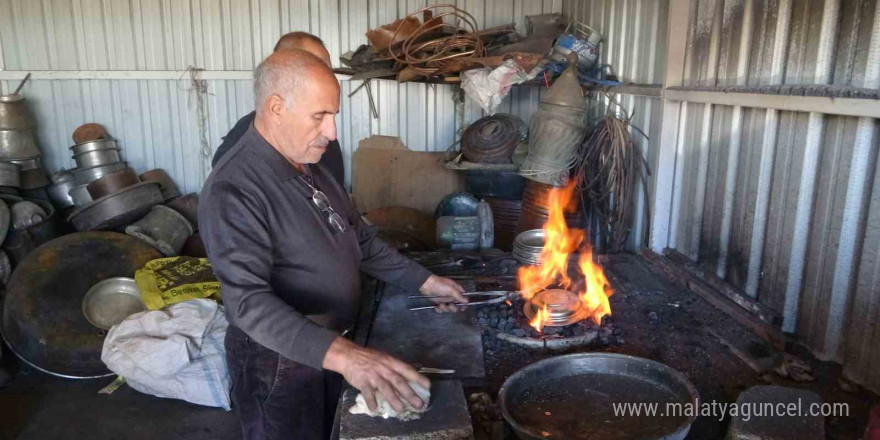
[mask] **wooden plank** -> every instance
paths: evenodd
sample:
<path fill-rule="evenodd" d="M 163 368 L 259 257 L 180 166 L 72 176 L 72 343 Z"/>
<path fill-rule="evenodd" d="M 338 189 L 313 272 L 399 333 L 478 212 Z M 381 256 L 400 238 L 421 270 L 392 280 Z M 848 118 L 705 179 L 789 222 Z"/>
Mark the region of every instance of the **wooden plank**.
<path fill-rule="evenodd" d="M 694 276 L 670 259 L 646 249 L 637 252 L 654 272 L 666 276 L 671 280 L 686 287 L 710 304 L 717 308 L 760 337 L 770 343 L 778 350 L 785 351 L 790 348 L 793 343 L 792 339 L 775 328 L 764 322 L 729 299 L 721 294 L 706 282 Z"/>
<path fill-rule="evenodd" d="M 743 292 L 718 277 L 709 271 L 707 271 L 676 250 L 668 248 L 664 250 L 664 255 L 681 266 L 693 275 L 701 279 L 732 301 L 741 307 L 766 323 L 775 326 L 781 323 L 781 317 L 765 305 L 761 304 Z"/>

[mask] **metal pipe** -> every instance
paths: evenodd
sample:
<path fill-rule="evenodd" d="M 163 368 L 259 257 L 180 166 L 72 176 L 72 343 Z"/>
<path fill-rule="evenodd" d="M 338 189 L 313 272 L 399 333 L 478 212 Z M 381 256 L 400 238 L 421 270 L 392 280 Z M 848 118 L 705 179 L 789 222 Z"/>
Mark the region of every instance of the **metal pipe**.
<path fill-rule="evenodd" d="M 847 303 L 851 300 L 850 287 L 862 241 L 859 224 L 865 209 L 866 193 L 870 191 L 870 168 L 876 157 L 878 147 L 875 134 L 877 129 L 876 119 L 865 117 L 859 119 L 851 164 L 836 261 L 826 328 L 824 354 L 829 359 L 841 361 L 845 351 L 842 346 L 846 317 Z M 867 61 L 864 84 L 864 88 L 880 88 L 880 3 L 875 8 L 875 13 Z"/>
<path fill-rule="evenodd" d="M 804 275 L 809 238 L 810 222 L 815 196 L 820 152 L 825 129 L 824 114 L 814 112 L 809 114 L 808 129 L 804 151 L 804 158 L 799 189 L 790 257 L 788 277 L 785 294 L 783 314 L 783 332 L 796 332 L 799 309 L 800 296 Z M 815 84 L 829 84 L 831 76 L 833 63 L 835 39 L 837 33 L 839 6 L 839 0 L 825 0 L 815 73 Z"/>

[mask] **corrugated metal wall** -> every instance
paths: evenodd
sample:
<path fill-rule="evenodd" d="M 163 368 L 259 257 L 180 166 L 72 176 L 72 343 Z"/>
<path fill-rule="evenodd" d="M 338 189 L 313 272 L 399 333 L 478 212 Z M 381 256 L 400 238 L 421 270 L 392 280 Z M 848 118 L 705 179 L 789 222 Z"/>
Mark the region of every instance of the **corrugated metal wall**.
<path fill-rule="evenodd" d="M 210 152 L 202 147 L 199 119 L 203 118 L 208 149 L 213 150 L 238 118 L 253 110 L 253 94 L 248 72 L 271 51 L 279 35 L 294 30 L 306 30 L 323 38 L 336 65 L 340 54 L 366 43 L 365 32 L 429 4 L 450 2 L 417 0 L 67 0 L 1 0 L 0 5 L 0 70 L 59 71 L 60 76 L 83 79 L 31 80 L 23 90 L 40 122 L 38 136 L 48 170 L 74 166 L 68 152 L 72 130 L 84 122 L 100 122 L 120 141 L 125 159 L 141 171 L 156 167 L 165 168 L 186 191 L 198 191 L 209 170 Z M 338 118 L 339 136 L 347 159 L 360 140 L 373 134 L 399 135 L 412 150 L 445 150 L 454 142 L 458 122 L 452 87 L 378 81 L 373 91 L 380 118 L 372 119 L 363 89 L 350 98 L 346 97 L 357 85 L 343 80 L 341 111 Z M 457 4 L 471 12 L 483 27 L 515 22 L 522 31 L 525 15 L 561 11 L 561 0 L 457 0 Z M 500 109 L 528 118 L 537 106 L 539 88 L 515 89 Z M 212 75 L 201 107 L 192 81 L 183 71 L 191 66 L 203 69 Z M 483 116 L 479 108 L 469 102 L 465 107 L 466 123 Z M 8 93 L 18 81 L 0 81 L 0 93 Z M 99 71 L 125 71 L 108 80 Z M 349 177 L 351 160 L 345 161 Z"/>
<path fill-rule="evenodd" d="M 563 4 L 563 15 L 587 25 L 603 35 L 604 40 L 600 47 L 600 63 L 612 65 L 614 71 L 624 83 L 648 85 L 662 84 L 665 66 L 666 37 L 668 2 L 652 0 L 597 0 L 593 1 L 577 0 L 565 0 Z M 598 119 L 607 111 L 617 112 L 620 108 L 611 101 L 619 102 L 628 113 L 633 115 L 632 125 L 639 130 L 631 129 L 629 133 L 642 152 L 652 170 L 658 166 L 658 150 L 652 147 L 659 138 L 662 116 L 662 107 L 658 97 L 613 94 L 609 97 L 599 93 L 594 93 L 591 118 Z M 641 183 L 637 182 L 636 214 L 633 232 L 629 235 L 631 249 L 643 246 L 643 238 L 649 226 L 644 214 L 654 189 L 654 179 L 648 182 L 649 193 L 647 198 L 641 188 Z M 640 129 L 647 137 L 640 134 Z"/>
<path fill-rule="evenodd" d="M 633 122 L 651 138 L 638 141 L 652 168 L 672 166 L 668 231 L 659 242 L 681 251 L 784 316 L 784 330 L 793 331 L 821 357 L 843 362 L 847 376 L 880 391 L 880 214 L 880 175 L 877 171 L 879 133 L 875 119 L 683 102 L 677 134 L 661 133 L 665 101 L 650 96 L 614 95 L 635 117 Z M 71 131 L 82 122 L 101 122 L 121 141 L 126 159 L 139 169 L 165 167 L 188 192 L 198 190 L 207 172 L 210 153 L 202 148 L 199 121 L 204 116 L 207 146 L 212 150 L 238 117 L 254 108 L 248 72 L 270 51 L 278 35 L 291 30 L 309 30 L 324 39 L 333 58 L 365 42 L 363 32 L 425 5 L 425 1 L 383 0 L 42 0 L 1 0 L 0 5 L 0 70 L 79 71 L 68 80 L 31 80 L 25 91 L 40 120 L 39 136 L 49 170 L 73 166 L 67 151 Z M 689 7 L 683 86 L 828 85 L 880 88 L 880 7 L 877 0 L 686 0 Z M 521 31 L 525 15 L 559 10 L 605 34 L 602 57 L 624 81 L 640 84 L 664 84 L 665 56 L 671 2 L 650 0 L 456 0 L 486 27 L 515 21 Z M 372 119 L 365 93 L 346 97 L 355 85 L 344 82 L 339 134 L 348 159 L 358 140 L 373 134 L 400 135 L 412 150 L 446 150 L 460 125 L 451 87 L 381 81 L 373 88 L 380 118 Z M 528 118 L 536 108 L 541 88 L 516 88 L 499 110 Z M 189 77 L 179 76 L 190 66 L 206 69 L 208 91 L 201 108 Z M 676 141 L 674 158 L 660 158 L 660 135 Z M 479 108 L 469 101 L 464 106 L 465 124 L 483 116 Z M 636 201 L 643 210 L 659 186 L 656 176 L 649 183 L 652 196 Z M 598 96 L 594 117 L 605 112 L 611 99 Z M 92 72 L 123 71 L 111 79 L 93 79 Z M 639 216 L 633 242 L 649 227 Z M 15 86 L 0 80 L 0 93 Z"/>
<path fill-rule="evenodd" d="M 684 102 L 683 106 L 668 244 L 784 316 L 783 330 L 794 333 L 821 358 L 843 362 L 847 376 L 880 391 L 880 244 L 880 176 L 877 172 L 878 124 L 874 119 Z M 877 89 L 880 66 L 880 2 L 869 0 L 692 0 L 683 85 L 708 87 L 786 85 L 835 85 Z"/>

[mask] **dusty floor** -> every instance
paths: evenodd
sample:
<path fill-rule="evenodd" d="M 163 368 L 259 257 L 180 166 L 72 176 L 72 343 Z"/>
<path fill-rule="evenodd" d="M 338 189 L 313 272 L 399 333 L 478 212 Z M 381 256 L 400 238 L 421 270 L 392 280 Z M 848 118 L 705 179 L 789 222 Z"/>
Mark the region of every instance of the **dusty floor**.
<path fill-rule="evenodd" d="M 612 297 L 613 319 L 622 342 L 588 350 L 622 353 L 641 356 L 663 362 L 682 372 L 695 384 L 703 401 L 734 402 L 741 391 L 752 385 L 769 383 L 810 389 L 819 393 L 826 402 L 847 402 L 850 407 L 850 416 L 826 420 L 826 438 L 857 440 L 863 431 L 869 408 L 878 402 L 877 396 L 866 392 L 845 392 L 837 380 L 841 371 L 838 366 L 809 360 L 818 381 L 807 383 L 790 381 L 771 373 L 761 377 L 720 342 L 719 337 L 746 346 L 750 355 L 760 360 L 773 352 L 766 345 L 726 315 L 688 291 L 651 272 L 640 258 L 632 255 L 618 255 L 610 258 L 609 267 L 616 292 Z M 96 393 L 111 380 L 66 380 L 46 375 L 24 366 L 13 385 L 0 390 L 0 439 L 45 440 L 80 438 L 97 439 L 175 439 L 188 440 L 241 438 L 236 413 L 145 395 L 124 386 L 110 396 Z M 507 345 L 485 356 L 488 379 L 487 391 L 494 396 L 505 378 L 524 365 L 558 353 L 536 351 Z M 688 439 L 723 439 L 729 421 L 698 418 Z M 648 318 L 652 311 L 656 319 Z M 487 332 L 483 337 L 494 337 Z"/>
<path fill-rule="evenodd" d="M 180 401 L 159 398 L 142 394 L 125 385 L 110 395 L 98 395 L 98 391 L 113 380 L 112 378 L 85 380 L 70 380 L 53 377 L 23 366 L 12 386 L 0 390 L 0 440 L 108 439 L 149 440 L 159 439 L 204 440 L 232 440 L 241 438 L 238 418 L 233 411 L 227 412 L 222 409 L 203 407 Z"/>

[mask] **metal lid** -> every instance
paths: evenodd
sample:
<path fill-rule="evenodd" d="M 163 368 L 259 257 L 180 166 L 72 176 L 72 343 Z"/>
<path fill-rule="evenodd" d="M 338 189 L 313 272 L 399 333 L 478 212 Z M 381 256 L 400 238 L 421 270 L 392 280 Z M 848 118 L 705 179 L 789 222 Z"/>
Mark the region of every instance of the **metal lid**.
<path fill-rule="evenodd" d="M 524 313 L 531 320 L 546 306 L 549 313 L 549 317 L 545 318 L 543 325 L 548 326 L 562 326 L 572 324 L 585 319 L 590 312 L 584 308 L 580 300 L 576 294 L 567 290 L 559 289 L 549 289 L 538 293 L 524 304 Z"/>

